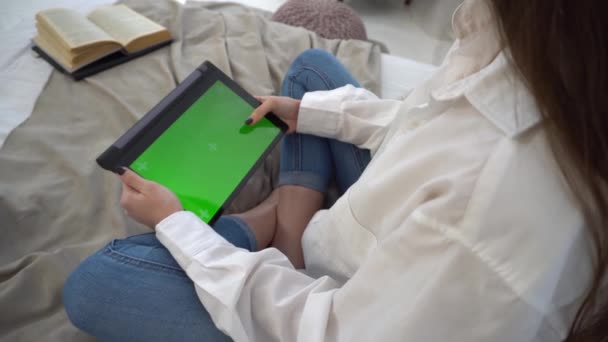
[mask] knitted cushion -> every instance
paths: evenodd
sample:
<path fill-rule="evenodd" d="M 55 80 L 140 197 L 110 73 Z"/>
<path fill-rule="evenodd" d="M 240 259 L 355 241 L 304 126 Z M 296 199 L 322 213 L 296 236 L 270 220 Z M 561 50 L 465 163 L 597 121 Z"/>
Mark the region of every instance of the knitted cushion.
<path fill-rule="evenodd" d="M 272 18 L 275 21 L 294 26 L 303 27 L 318 34 L 322 37 L 330 39 L 352 39 L 367 40 L 365 27 L 361 19 L 358 15 L 352 8 L 345 4 L 336 0 L 289 0 L 275 12 Z"/>

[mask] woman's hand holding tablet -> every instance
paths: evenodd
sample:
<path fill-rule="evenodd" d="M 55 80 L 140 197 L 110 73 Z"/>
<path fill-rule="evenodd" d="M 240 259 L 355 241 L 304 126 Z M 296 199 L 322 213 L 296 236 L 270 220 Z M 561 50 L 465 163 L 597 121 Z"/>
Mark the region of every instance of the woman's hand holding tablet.
<path fill-rule="evenodd" d="M 99 165 L 108 170 L 119 173 L 123 166 L 127 166 L 144 179 L 158 183 L 176 195 L 184 209 L 192 212 L 209 224 L 213 223 L 246 183 L 249 178 L 288 129 L 288 125 L 266 110 L 271 108 L 268 104 L 262 114 L 256 114 L 256 125 L 245 126 L 244 122 L 261 104 L 211 63 L 205 62 L 180 84 L 164 99 L 96 159 Z M 278 108 L 290 123 L 290 128 L 295 129 L 298 104 L 288 101 L 280 101 Z M 147 217 L 139 217 L 149 225 L 155 222 Z"/>
<path fill-rule="evenodd" d="M 120 202 L 127 215 L 152 229 L 165 218 L 175 213 L 183 210 L 182 206 L 178 198 L 172 191 L 158 183 L 146 180 L 127 168 L 124 168 L 120 177 L 122 184 L 122 192 Z"/>

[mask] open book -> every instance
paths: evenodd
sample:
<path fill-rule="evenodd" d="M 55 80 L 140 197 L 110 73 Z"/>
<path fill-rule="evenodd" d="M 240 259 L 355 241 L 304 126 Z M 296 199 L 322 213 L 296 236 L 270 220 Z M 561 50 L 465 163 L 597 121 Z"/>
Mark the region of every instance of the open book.
<path fill-rule="evenodd" d="M 43 57 L 50 58 L 67 72 L 72 73 L 110 55 L 121 55 L 123 60 L 129 60 L 128 56 L 141 54 L 162 46 L 171 41 L 171 34 L 167 29 L 124 5 L 113 5 L 99 8 L 93 11 L 86 17 L 74 10 L 59 8 L 45 10 L 36 14 L 36 24 L 38 35 L 33 39 L 39 50 L 44 52 Z M 114 65 L 119 63 L 110 63 Z"/>

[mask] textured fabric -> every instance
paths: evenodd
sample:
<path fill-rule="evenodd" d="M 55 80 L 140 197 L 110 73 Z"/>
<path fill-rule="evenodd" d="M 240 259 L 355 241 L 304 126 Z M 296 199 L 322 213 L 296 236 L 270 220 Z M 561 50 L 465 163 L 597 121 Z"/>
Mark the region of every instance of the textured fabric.
<path fill-rule="evenodd" d="M 31 117 L 10 134 L 0 152 L 0 316 L 0 340 L 35 340 L 44 337 L 44 341 L 81 341 L 89 338 L 70 325 L 61 305 L 60 290 L 68 274 L 84 259 L 112 239 L 149 231 L 126 217 L 119 205 L 120 183 L 116 176 L 101 169 L 94 161 L 97 156 L 205 60 L 209 60 L 235 79 L 251 93 L 261 95 L 278 94 L 283 77 L 291 62 L 304 50 L 315 46 L 330 51 L 346 64 L 363 85 L 378 89 L 380 52 L 372 43 L 357 41 L 328 41 L 306 31 L 269 21 L 266 14 L 240 6 L 227 4 L 193 3 L 183 6 L 173 0 L 127 0 L 127 5 L 169 28 L 175 40 L 170 46 L 76 83 L 58 72 L 53 73 L 37 101 Z M 276 186 L 278 173 L 278 149 L 257 171 L 230 208 L 230 212 L 245 210 L 257 204 Z"/>
<path fill-rule="evenodd" d="M 1 11 L 0 34 L 0 40 L 2 44 L 2 52 L 0 56 L 0 149 L 10 133 L 30 116 L 35 104 L 35 100 L 42 91 L 52 71 L 52 67 L 44 60 L 35 56 L 30 49 L 31 40 L 36 34 L 36 22 L 33 18 L 38 11 L 53 7 L 61 7 L 70 8 L 86 13 L 99 6 L 110 4 L 114 0 L 90 0 L 86 1 L 74 0 L 38 0 L 34 1 L 4 1 Z"/>
<path fill-rule="evenodd" d="M 238 341 L 489 341 L 559 341 L 565 337 L 592 277 L 591 246 L 583 219 L 566 186 L 547 141 L 542 119 L 528 91 L 509 64 L 506 51 L 501 51 L 486 0 L 467 0 L 455 16 L 455 32 L 460 36 L 445 63 L 429 81 L 415 91 L 403 102 L 380 100 L 370 92 L 350 86 L 306 94 L 301 102 L 297 131 L 342 140 L 372 150 L 372 160 L 360 178 L 329 210 L 319 211 L 307 226 L 302 242 L 307 273 L 295 271 L 285 256 L 271 248 L 258 253 L 246 253 L 224 242 L 196 216 L 185 211 L 169 216 L 157 226 L 157 235 L 195 283 L 199 297 L 217 325 Z"/>
<path fill-rule="evenodd" d="M 276 11 L 272 16 L 272 20 L 293 26 L 302 27 L 314 32 L 325 38 L 332 39 L 351 39 L 366 40 L 367 36 L 364 24 L 358 14 L 350 7 L 342 2 L 335 0 L 289 0 Z"/>

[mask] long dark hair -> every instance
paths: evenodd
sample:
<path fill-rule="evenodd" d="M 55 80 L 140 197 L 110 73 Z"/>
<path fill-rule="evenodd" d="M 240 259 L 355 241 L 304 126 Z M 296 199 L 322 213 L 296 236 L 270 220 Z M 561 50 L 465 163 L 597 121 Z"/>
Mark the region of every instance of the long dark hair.
<path fill-rule="evenodd" d="M 497 19 L 503 42 L 510 52 L 511 61 L 536 100 L 537 105 L 545 119 L 550 145 L 568 184 L 584 215 L 594 244 L 594 277 L 585 299 L 577 313 L 570 329 L 567 341 L 608 341 L 608 303 L 602 300 L 600 293 L 602 282 L 606 276 L 608 257 L 608 198 L 606 188 L 608 173 L 608 8 L 603 0 L 489 0 Z"/>

